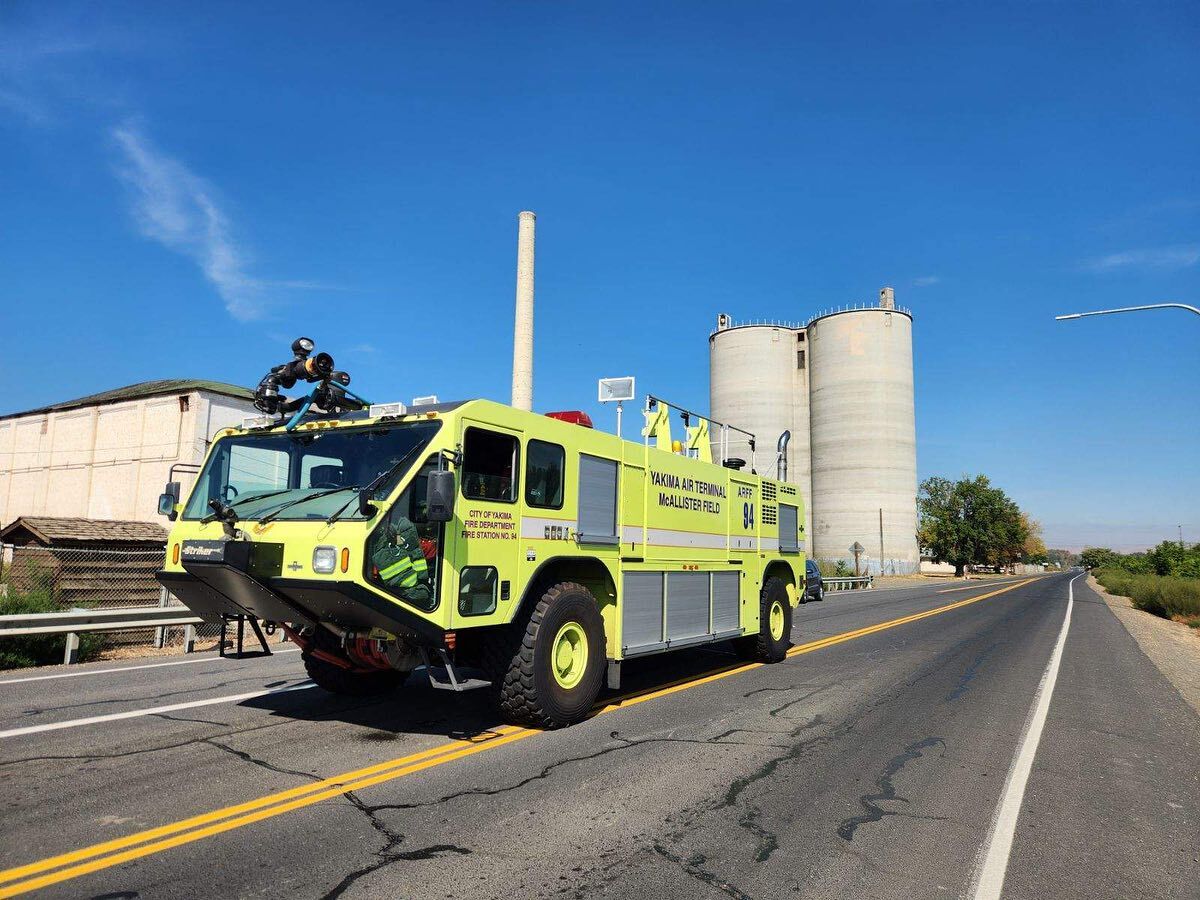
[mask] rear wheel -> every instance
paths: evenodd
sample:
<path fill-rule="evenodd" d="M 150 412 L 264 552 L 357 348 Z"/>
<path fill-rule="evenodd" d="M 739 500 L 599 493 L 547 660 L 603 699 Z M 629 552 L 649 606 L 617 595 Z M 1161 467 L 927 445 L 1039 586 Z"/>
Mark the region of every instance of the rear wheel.
<path fill-rule="evenodd" d="M 582 585 L 563 581 L 544 593 L 526 622 L 497 635 L 486 653 L 496 701 L 504 718 L 513 724 L 549 728 L 561 727 L 580 721 L 589 713 L 602 687 L 606 658 L 606 645 L 603 621 L 593 595 Z"/>
<path fill-rule="evenodd" d="M 777 577 L 771 577 L 767 582 L 762 592 L 760 602 L 760 626 L 758 634 L 740 638 L 735 644 L 740 656 L 766 663 L 778 662 L 784 659 L 789 646 L 792 622 L 792 608 L 785 583 Z"/>

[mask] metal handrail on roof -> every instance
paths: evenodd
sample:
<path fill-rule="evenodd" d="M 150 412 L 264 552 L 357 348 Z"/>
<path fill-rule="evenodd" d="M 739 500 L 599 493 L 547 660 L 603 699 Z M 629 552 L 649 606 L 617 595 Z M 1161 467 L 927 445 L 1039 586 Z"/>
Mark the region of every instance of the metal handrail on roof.
<path fill-rule="evenodd" d="M 730 321 L 726 327 L 713 329 L 710 333 L 710 337 L 720 332 L 749 327 L 775 327 L 794 331 L 802 329 L 804 325 L 798 321 L 770 320 L 749 320 L 741 322 Z"/>
<path fill-rule="evenodd" d="M 837 314 L 856 311 L 872 311 L 897 312 L 912 318 L 911 308 L 897 306 L 891 308 L 880 306 L 877 301 L 872 303 L 850 304 L 824 309 L 805 321 L 771 320 L 757 320 L 735 321 L 731 319 L 727 326 L 714 328 L 710 333 L 710 338 L 721 332 L 750 327 L 772 327 L 795 331 L 805 330 L 814 322 L 822 318 Z"/>
<path fill-rule="evenodd" d="M 891 307 L 885 307 L 876 302 L 856 304 L 828 308 L 818 313 L 809 319 L 803 327 L 807 328 L 820 319 L 830 316 L 849 312 L 862 311 L 878 311 L 890 313 L 894 312 L 902 314 L 912 319 L 913 315 L 911 309 L 899 306 Z"/>

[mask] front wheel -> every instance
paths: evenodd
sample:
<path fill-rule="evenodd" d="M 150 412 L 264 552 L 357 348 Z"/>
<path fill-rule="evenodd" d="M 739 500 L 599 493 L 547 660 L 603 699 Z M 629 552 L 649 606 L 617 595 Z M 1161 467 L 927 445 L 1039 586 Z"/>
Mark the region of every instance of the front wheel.
<path fill-rule="evenodd" d="M 762 592 L 760 602 L 760 626 L 758 634 L 739 638 L 735 646 L 742 657 L 765 663 L 779 662 L 784 659 L 789 646 L 792 623 L 792 608 L 785 583 L 777 577 L 771 577 L 767 582 Z"/>
<path fill-rule="evenodd" d="M 495 694 L 501 713 L 508 722 L 532 727 L 555 728 L 576 723 L 588 715 L 601 689 L 606 665 L 606 642 L 603 621 L 593 595 L 582 585 L 565 582 L 553 586 L 543 594 L 524 627 L 513 632 L 489 654 L 493 659 Z"/>
<path fill-rule="evenodd" d="M 397 689 L 406 679 L 408 673 L 390 669 L 366 671 L 343 668 L 306 652 L 301 655 L 309 678 L 321 688 L 332 693 L 346 696 L 365 697 L 387 694 Z"/>

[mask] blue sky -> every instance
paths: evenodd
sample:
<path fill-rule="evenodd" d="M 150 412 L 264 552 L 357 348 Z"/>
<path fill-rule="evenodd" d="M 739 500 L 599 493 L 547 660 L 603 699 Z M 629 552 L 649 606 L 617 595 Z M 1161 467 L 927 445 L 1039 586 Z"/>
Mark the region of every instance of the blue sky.
<path fill-rule="evenodd" d="M 1055 312 L 1200 297 L 1200 9 L 1194 4 L 553 4 L 548 2 L 359 4 L 48 4 L 0 3 L 0 348 L 8 412 L 149 378 L 206 377 L 252 385 L 298 333 L 312 334 L 373 398 L 508 396 L 517 211 L 538 211 L 535 408 L 586 408 L 611 427 L 611 412 L 594 407 L 596 376 L 637 374 L 640 387 L 698 408 L 707 408 L 707 335 L 718 314 L 802 320 L 821 308 L 870 300 L 885 283 L 915 315 L 919 475 L 986 473 L 1043 523 L 1051 546 L 1143 546 L 1178 533 L 1200 541 L 1200 318 L 1171 311 L 1056 324 Z"/>

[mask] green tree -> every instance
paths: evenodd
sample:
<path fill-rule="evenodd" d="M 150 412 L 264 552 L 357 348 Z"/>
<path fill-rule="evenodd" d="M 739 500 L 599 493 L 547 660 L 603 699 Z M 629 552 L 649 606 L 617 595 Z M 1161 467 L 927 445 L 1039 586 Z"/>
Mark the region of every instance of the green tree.
<path fill-rule="evenodd" d="M 1145 558 L 1149 564 L 1149 571 L 1160 576 L 1174 576 L 1200 578 L 1200 544 L 1189 547 L 1176 541 L 1164 541 L 1147 553 Z"/>
<path fill-rule="evenodd" d="M 1063 571 L 1079 563 L 1079 554 L 1069 550 L 1051 548 L 1047 550 L 1047 557 L 1049 562 L 1058 565 Z"/>
<path fill-rule="evenodd" d="M 954 565 L 956 574 L 962 576 L 967 565 L 988 564 L 1002 566 L 1017 561 L 1024 556 L 1029 527 L 1016 504 L 1001 490 L 992 486 L 988 478 L 981 475 L 971 479 L 962 479 L 956 482 L 934 476 L 922 483 L 918 498 L 920 521 L 918 536 L 921 546 L 928 549 L 936 559 Z"/>
<path fill-rule="evenodd" d="M 1031 564 L 1043 564 L 1050 561 L 1049 552 L 1042 537 L 1042 526 L 1023 512 L 1020 514 L 1027 533 L 1022 550 L 1022 561 Z"/>
<path fill-rule="evenodd" d="M 1096 548 L 1090 547 L 1084 549 L 1080 555 L 1080 564 L 1087 568 L 1102 568 L 1114 565 L 1118 558 L 1117 554 L 1109 548 Z"/>

